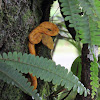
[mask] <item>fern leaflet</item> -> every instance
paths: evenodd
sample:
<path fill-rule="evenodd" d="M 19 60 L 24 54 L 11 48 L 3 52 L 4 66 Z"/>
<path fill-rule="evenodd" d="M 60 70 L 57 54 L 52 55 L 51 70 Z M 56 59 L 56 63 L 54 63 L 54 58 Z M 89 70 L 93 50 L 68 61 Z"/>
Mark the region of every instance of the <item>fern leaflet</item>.
<path fill-rule="evenodd" d="M 94 0 L 95 10 L 96 8 L 96 13 L 99 17 L 100 15 L 100 1 L 98 0 Z"/>
<path fill-rule="evenodd" d="M 90 72 L 91 76 L 90 79 L 92 80 L 90 84 L 91 84 L 92 88 L 92 95 L 91 93 L 93 99 L 96 94 L 98 86 L 99 88 L 99 84 L 98 79 L 99 81 L 98 74 L 99 70 L 98 69 L 98 65 L 96 57 L 93 55 L 94 61 L 95 62 L 91 62 L 91 68 L 90 66 L 91 74 Z"/>
<path fill-rule="evenodd" d="M 72 1 L 74 0 L 60 0 L 62 9 L 61 9 L 64 15 L 66 15 L 65 20 L 66 22 L 68 19 L 71 24 L 70 23 L 69 27 L 74 27 L 77 31 L 77 27 L 78 27 L 80 23 L 81 17 L 79 14 L 81 11 L 79 8 L 79 6 L 77 4 L 77 0 Z"/>
<path fill-rule="evenodd" d="M 82 20 L 81 24 L 82 22 L 83 24 L 80 29 L 79 34 L 76 35 L 78 36 L 76 37 L 81 38 L 81 42 L 85 44 L 86 43 L 90 44 L 91 45 L 100 45 L 100 28 L 98 26 L 97 22 L 93 21 L 89 16 L 85 15 L 82 17 L 83 22 Z"/>
<path fill-rule="evenodd" d="M 78 1 L 80 5 L 83 9 L 83 12 L 87 14 L 85 15 L 87 15 L 93 19 L 95 21 L 100 20 L 100 15 L 99 10 L 100 12 L 100 6 L 98 6 L 100 3 L 100 1 L 98 0 L 78 0 Z"/>

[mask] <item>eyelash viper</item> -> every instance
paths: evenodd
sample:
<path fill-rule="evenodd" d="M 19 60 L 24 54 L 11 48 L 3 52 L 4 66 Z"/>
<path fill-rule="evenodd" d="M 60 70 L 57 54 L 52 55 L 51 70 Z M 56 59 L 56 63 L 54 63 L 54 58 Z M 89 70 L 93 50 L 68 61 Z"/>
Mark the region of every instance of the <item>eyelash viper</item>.
<path fill-rule="evenodd" d="M 28 37 L 29 39 L 28 48 L 29 46 L 29 51 L 31 54 L 36 56 L 35 45 L 36 44 L 40 43 L 42 40 L 42 43 L 50 49 L 53 49 L 53 43 L 54 45 L 53 40 L 51 36 L 56 36 L 57 35 L 59 31 L 58 27 L 54 24 L 50 22 L 46 22 L 48 21 L 44 22 L 43 22 L 33 30 L 32 31 L 29 35 Z M 31 86 L 34 86 L 33 90 L 35 90 L 37 87 L 37 80 L 36 76 L 31 76 L 33 75 L 29 73 L 30 76 Z"/>

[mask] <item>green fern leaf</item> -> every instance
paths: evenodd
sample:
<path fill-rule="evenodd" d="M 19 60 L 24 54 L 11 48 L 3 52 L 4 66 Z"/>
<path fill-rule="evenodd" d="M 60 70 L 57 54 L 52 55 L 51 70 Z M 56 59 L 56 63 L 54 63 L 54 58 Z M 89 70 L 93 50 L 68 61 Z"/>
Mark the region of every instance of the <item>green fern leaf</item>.
<path fill-rule="evenodd" d="M 99 84 L 98 79 L 99 81 L 98 74 L 99 70 L 98 69 L 98 64 L 96 59 L 94 55 L 93 54 L 94 60 L 94 62 L 91 62 L 91 68 L 90 66 L 91 74 L 90 72 L 91 75 L 90 80 L 91 78 L 91 83 L 90 83 L 92 87 L 92 95 L 91 93 L 93 99 L 96 94 L 98 86 L 99 88 Z"/>
<path fill-rule="evenodd" d="M 91 45 L 100 45 L 100 28 L 98 26 L 97 22 L 93 21 L 89 16 L 85 15 L 82 17 L 82 20 L 84 20 L 80 23 L 84 24 L 80 27 L 79 32 L 81 34 L 77 34 L 76 38 L 79 39 L 77 38 L 81 38 L 81 42 L 85 44 L 86 43 L 90 44 Z"/>
<path fill-rule="evenodd" d="M 98 0 L 94 0 L 94 4 L 96 11 L 96 13 L 99 17 L 100 15 L 100 1 Z"/>
<path fill-rule="evenodd" d="M 9 84 L 16 85 L 18 87 L 24 92 L 32 96 L 35 96 L 33 97 L 37 100 L 40 100 L 39 96 L 35 93 L 38 91 L 34 90 L 36 91 L 32 91 L 33 87 L 30 87 L 31 83 L 29 82 L 27 83 L 28 80 L 23 76 L 22 75 L 21 73 L 20 73 L 12 67 L 11 66 L 4 63 L 0 63 L 0 79 L 3 80 L 3 81 L 8 83 Z M 5 56 L 3 57 L 7 57 L 6 54 L 4 54 Z M 13 56 L 15 57 L 14 54 Z"/>
<path fill-rule="evenodd" d="M 72 1 L 74 0 L 60 0 L 62 9 L 61 9 L 64 15 L 66 15 L 65 20 L 66 22 L 68 19 L 71 24 L 70 23 L 69 27 L 74 27 L 77 31 L 77 27 L 78 27 L 80 23 L 81 17 L 79 14 L 81 11 L 79 8 L 78 4 L 76 3 L 78 3 L 77 0 Z"/>
<path fill-rule="evenodd" d="M 90 16 L 94 21 L 100 20 L 100 12 L 99 14 L 100 10 L 100 5 L 99 7 L 100 1 L 96 0 L 78 0 L 78 1 L 80 5 L 83 9 L 83 12 L 87 14 L 86 15 Z"/>
<path fill-rule="evenodd" d="M 8 55 L 5 53 L 4 52 L 3 56 L 4 57 L 0 56 L 0 62 L 5 62 L 7 64 L 12 66 L 19 71 L 23 73 L 33 73 L 33 76 L 35 76 L 38 78 L 40 77 L 41 80 L 48 81 L 48 82 L 52 81 L 53 84 L 64 86 L 66 89 L 67 87 L 69 91 L 70 89 L 71 91 L 72 87 L 75 92 L 77 90 L 78 93 L 82 94 L 84 93 L 85 95 L 88 91 L 89 92 L 79 80 L 72 72 L 68 72 L 68 70 L 63 67 L 60 66 L 62 65 L 57 65 L 51 60 L 49 60 L 45 58 L 36 56 L 35 58 L 35 56 L 30 54 L 26 54 L 26 53 L 22 55 L 23 54 L 15 52 L 13 53 L 9 52 Z"/>
<path fill-rule="evenodd" d="M 74 0 L 60 0 L 62 8 L 63 9 L 61 9 L 64 15 L 66 15 L 65 19 L 66 21 L 69 20 L 70 24 L 69 23 L 69 27 L 74 27 L 76 31 L 76 40 L 78 40 L 78 42 L 81 38 L 81 42 L 85 44 L 86 43 L 90 44 L 91 45 L 100 45 L 100 19 L 98 22 L 93 19 L 94 17 L 95 19 L 94 13 L 96 13 L 94 2 L 93 0 L 90 3 L 90 0 L 78 0 L 80 2 L 77 2 L 77 0 L 72 1 Z M 79 5 L 80 3 L 83 8 L 84 11 L 85 9 L 84 15 L 80 16 L 79 13 L 82 11 L 79 9 Z M 99 6 L 98 8 L 100 9 Z M 90 17 L 92 16 L 93 18 Z M 96 3 L 97 5 L 97 2 Z"/>

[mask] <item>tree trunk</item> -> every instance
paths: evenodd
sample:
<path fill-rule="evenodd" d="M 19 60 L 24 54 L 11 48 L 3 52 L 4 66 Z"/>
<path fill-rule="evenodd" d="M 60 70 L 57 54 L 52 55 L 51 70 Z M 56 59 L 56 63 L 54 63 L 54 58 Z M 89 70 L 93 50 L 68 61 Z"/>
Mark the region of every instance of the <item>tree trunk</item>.
<path fill-rule="evenodd" d="M 87 57 L 88 53 L 89 55 L 88 45 L 83 45 L 82 54 L 82 70 L 81 77 L 81 81 L 84 85 L 86 88 L 91 89 L 90 82 L 91 82 L 90 77 L 90 61 Z M 77 100 L 91 100 L 91 96 L 89 95 L 86 97 L 85 97 L 81 95 L 77 94 L 76 98 L 74 99 Z"/>
<path fill-rule="evenodd" d="M 81 77 L 81 81 L 84 85 L 84 86 L 90 90 L 90 94 L 92 90 L 92 88 L 90 84 L 91 80 L 90 79 L 91 75 L 90 74 L 90 64 L 92 60 L 90 62 L 90 59 L 92 59 L 91 52 L 90 53 L 88 44 L 84 44 L 82 50 L 82 70 Z M 95 100 L 96 98 L 96 95 L 94 99 L 92 99 L 91 95 L 87 95 L 89 96 L 85 97 L 82 95 L 77 94 L 76 98 L 74 99 L 77 100 Z M 98 51 L 96 50 L 98 50 L 96 46 L 93 46 L 94 50 L 95 50 L 94 53 L 96 56 L 97 58 L 97 55 Z"/>
<path fill-rule="evenodd" d="M 28 36 L 31 31 L 37 26 L 41 23 L 39 22 L 48 21 L 49 19 L 50 7 L 53 2 L 53 0 L 0 0 L 0 51 L 1 55 L 3 52 L 11 52 L 15 51 L 25 53 L 29 53 L 28 50 Z M 1 80 L 0 81 L 0 100 L 32 100 L 32 98 L 23 92 L 18 88 L 14 86 L 10 85 L 9 85 Z M 49 58 L 49 59 L 51 58 L 50 54 L 50 50 L 41 43 L 36 46 L 36 49 L 39 56 L 43 56 Z M 38 93 L 39 91 L 42 96 L 44 92 L 44 94 L 48 94 L 51 92 L 49 91 L 51 88 L 51 83 L 49 84 L 39 80 L 38 78 L 39 83 L 38 86 Z M 44 91 L 40 89 L 43 89 L 43 86 L 46 87 Z"/>

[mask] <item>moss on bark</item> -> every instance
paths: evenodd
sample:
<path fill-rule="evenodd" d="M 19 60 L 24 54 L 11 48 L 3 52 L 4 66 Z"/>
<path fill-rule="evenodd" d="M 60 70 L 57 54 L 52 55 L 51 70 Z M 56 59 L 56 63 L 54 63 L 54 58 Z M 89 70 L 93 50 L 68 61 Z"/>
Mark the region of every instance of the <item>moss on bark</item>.
<path fill-rule="evenodd" d="M 0 53 L 2 54 L 4 52 L 11 52 L 15 51 L 19 52 L 28 53 L 28 35 L 32 30 L 33 29 L 41 22 L 41 18 L 43 22 L 45 20 L 45 17 L 43 20 L 43 14 L 43 10 L 49 12 L 51 3 L 47 2 L 49 3 L 49 7 L 48 11 L 46 8 L 44 9 L 41 8 L 46 4 L 44 2 L 47 0 L 3 0 L 2 5 L 1 3 L 0 16 Z M 28 96 L 21 91 L 21 90 L 14 86 L 6 84 L 5 82 L 0 81 L 0 100 L 31 100 L 31 97 Z M 39 80 L 40 82 L 38 86 L 41 86 L 38 89 L 38 90 L 43 97 L 43 94 L 46 94 L 44 95 L 50 94 L 50 88 L 51 90 L 50 84 L 52 83 L 49 84 Z M 51 58 L 50 54 L 50 50 L 48 48 L 41 44 L 42 45 L 38 45 L 38 47 L 41 52 L 38 51 L 39 56 L 43 56 L 49 58 Z M 46 18 L 49 19 L 49 15 Z M 48 1 L 52 1 L 54 0 L 50 0 Z M 46 12 L 44 13 L 46 14 Z M 50 13 L 47 13 L 48 14 Z"/>

